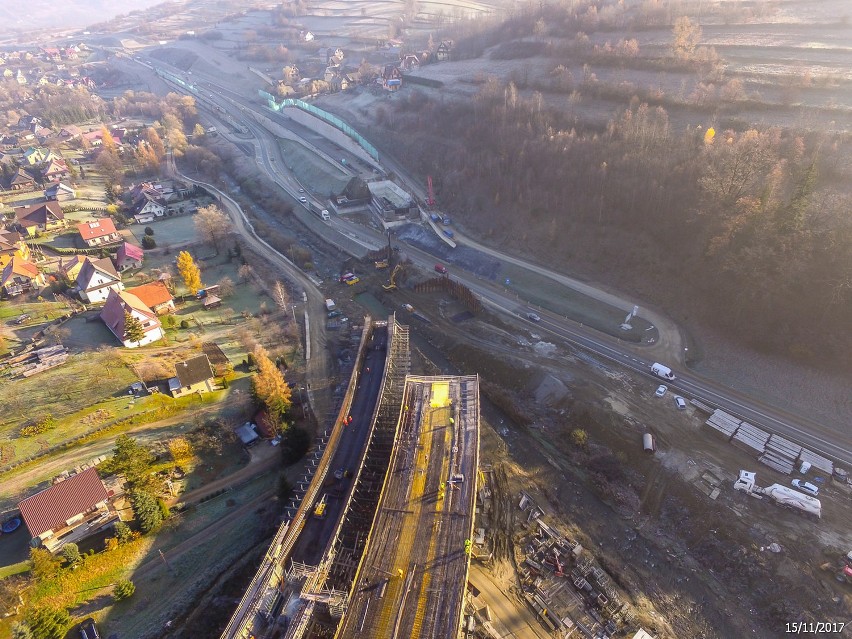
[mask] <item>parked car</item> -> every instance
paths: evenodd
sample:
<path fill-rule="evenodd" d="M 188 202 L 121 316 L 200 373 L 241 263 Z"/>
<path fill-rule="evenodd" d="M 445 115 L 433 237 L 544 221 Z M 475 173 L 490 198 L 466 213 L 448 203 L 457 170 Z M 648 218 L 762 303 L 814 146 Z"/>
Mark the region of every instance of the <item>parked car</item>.
<path fill-rule="evenodd" d="M 656 397 L 662 397 L 666 394 L 668 389 L 666 385 L 660 385 L 657 389 L 655 393 Z"/>
<path fill-rule="evenodd" d="M 81 639 L 101 639 L 97 629 L 93 618 L 88 618 L 81 623 L 79 628 Z"/>
<path fill-rule="evenodd" d="M 686 402 L 684 398 L 679 396 L 675 396 L 674 401 L 679 411 L 680 410 L 685 410 L 687 406 Z"/>
<path fill-rule="evenodd" d="M 819 492 L 819 488 L 814 484 L 798 479 L 792 480 L 792 485 L 803 492 L 807 493 L 814 496 L 817 496 Z"/>
<path fill-rule="evenodd" d="M 23 314 L 14 319 L 14 324 L 18 325 L 22 324 L 32 318 L 29 314 Z"/>
<path fill-rule="evenodd" d="M 538 322 L 541 320 L 540 316 L 534 313 L 531 312 L 526 315 L 527 319 L 534 322 Z"/>
<path fill-rule="evenodd" d="M 330 311 L 327 315 L 329 319 L 332 319 L 338 317 L 342 315 L 342 312 L 338 310 Z"/>

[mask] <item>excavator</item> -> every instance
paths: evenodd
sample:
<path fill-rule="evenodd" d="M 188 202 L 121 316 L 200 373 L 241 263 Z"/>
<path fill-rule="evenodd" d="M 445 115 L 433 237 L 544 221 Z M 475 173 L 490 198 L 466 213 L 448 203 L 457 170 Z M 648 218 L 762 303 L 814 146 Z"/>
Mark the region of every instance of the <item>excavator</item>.
<path fill-rule="evenodd" d="M 401 263 L 398 263 L 393 269 L 390 276 L 388 284 L 384 284 L 383 287 L 386 290 L 393 290 L 397 288 L 396 282 L 396 278 L 402 269 L 403 267 Z"/>

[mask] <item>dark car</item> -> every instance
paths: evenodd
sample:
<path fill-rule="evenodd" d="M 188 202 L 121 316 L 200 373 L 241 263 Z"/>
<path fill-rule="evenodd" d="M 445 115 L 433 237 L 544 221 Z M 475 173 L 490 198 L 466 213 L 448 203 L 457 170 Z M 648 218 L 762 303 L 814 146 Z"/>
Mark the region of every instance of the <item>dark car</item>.
<path fill-rule="evenodd" d="M 81 623 L 79 628 L 81 637 L 81 639 L 101 639 L 93 618 L 88 618 Z"/>

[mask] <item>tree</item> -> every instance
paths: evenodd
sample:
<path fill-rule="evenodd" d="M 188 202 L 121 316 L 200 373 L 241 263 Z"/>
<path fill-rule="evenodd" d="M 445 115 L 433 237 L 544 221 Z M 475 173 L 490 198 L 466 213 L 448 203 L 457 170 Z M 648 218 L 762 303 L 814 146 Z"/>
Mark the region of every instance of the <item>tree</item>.
<path fill-rule="evenodd" d="M 113 596 L 116 601 L 120 601 L 131 597 L 135 591 L 135 586 L 131 580 L 120 580 L 115 586 L 113 592 Z"/>
<path fill-rule="evenodd" d="M 112 184 L 120 181 L 123 174 L 124 167 L 121 159 L 116 152 L 106 149 L 102 149 L 98 155 L 95 163 L 98 170 L 104 177 L 107 182 Z"/>
<path fill-rule="evenodd" d="M 132 540 L 133 534 L 129 526 L 125 523 L 121 521 L 117 521 L 114 526 L 114 530 L 116 538 L 120 544 L 126 543 Z"/>
<path fill-rule="evenodd" d="M 205 129 L 200 123 L 196 123 L 196 124 L 193 130 L 193 140 L 196 141 L 203 139 L 205 135 Z"/>
<path fill-rule="evenodd" d="M 235 290 L 235 286 L 233 281 L 229 276 L 224 276 L 218 283 L 219 289 L 218 293 L 219 297 L 223 298 L 228 297 L 234 294 Z"/>
<path fill-rule="evenodd" d="M 186 287 L 192 295 L 195 295 L 202 286 L 201 281 L 200 270 L 194 261 L 190 253 L 186 251 L 181 251 L 177 259 L 177 268 L 183 280 Z"/>
<path fill-rule="evenodd" d="M 106 126 L 102 126 L 101 131 L 101 142 L 102 140 L 101 148 L 106 151 L 113 153 L 117 153 L 117 145 L 114 138 Z"/>
<path fill-rule="evenodd" d="M 61 560 L 53 555 L 50 551 L 42 548 L 32 548 L 30 551 L 30 561 L 32 574 L 36 577 L 37 580 L 47 579 L 55 575 L 58 571 L 61 564 Z"/>
<path fill-rule="evenodd" d="M 675 22 L 673 29 L 673 42 L 672 47 L 675 57 L 686 60 L 691 59 L 702 36 L 702 31 L 699 25 L 686 16 L 680 16 Z"/>
<path fill-rule="evenodd" d="M 148 448 L 138 443 L 136 439 L 124 433 L 116 439 L 116 443 L 112 457 L 101 464 L 101 469 L 107 474 L 122 474 L 132 487 L 145 483 L 154 460 L 154 456 Z"/>
<path fill-rule="evenodd" d="M 245 283 L 252 277 L 253 271 L 252 267 L 248 264 L 244 264 L 239 267 L 238 271 L 238 275 L 243 283 Z"/>
<path fill-rule="evenodd" d="M 29 627 L 26 623 L 20 622 L 16 622 L 11 629 L 11 639 L 35 639 Z"/>
<path fill-rule="evenodd" d="M 309 450 L 311 443 L 311 437 L 308 431 L 303 428 L 297 427 L 289 427 L 283 434 L 281 442 L 282 456 L 285 465 L 290 465 L 295 463 L 301 459 Z"/>
<path fill-rule="evenodd" d="M 286 381 L 283 374 L 270 358 L 267 352 L 260 344 L 254 348 L 253 354 L 258 371 L 252 379 L 252 391 L 255 398 L 264 405 L 272 418 L 280 424 L 291 405 L 291 390 Z"/>
<path fill-rule="evenodd" d="M 578 428 L 571 431 L 571 439 L 573 444 L 578 447 L 585 447 L 588 442 L 588 436 L 587 432 L 583 429 Z"/>
<path fill-rule="evenodd" d="M 161 510 L 156 498 L 145 490 L 133 489 L 130 495 L 133 512 L 142 532 L 147 533 L 159 527 L 162 523 L 163 519 Z"/>
<path fill-rule="evenodd" d="M 70 624 L 70 617 L 67 611 L 63 609 L 39 608 L 33 608 L 26 616 L 26 622 L 32 634 L 35 639 L 63 639 L 66 633 L 66 629 Z"/>
<path fill-rule="evenodd" d="M 145 337 L 145 331 L 140 320 L 128 311 L 125 311 L 124 317 L 125 323 L 124 337 L 126 341 L 129 341 L 138 345 Z"/>
<path fill-rule="evenodd" d="M 142 248 L 148 250 L 155 248 L 157 247 L 156 241 L 153 236 L 149 235 L 144 235 L 141 242 Z"/>
<path fill-rule="evenodd" d="M 81 555 L 79 551 L 79 547 L 74 543 L 67 543 L 62 546 L 60 553 L 69 566 L 77 564 L 81 559 Z"/>
<path fill-rule="evenodd" d="M 277 281 L 274 286 L 272 292 L 272 298 L 282 311 L 286 313 L 289 309 L 290 303 L 290 298 L 287 290 L 281 281 Z"/>
<path fill-rule="evenodd" d="M 217 256 L 219 253 L 221 240 L 231 231 L 231 222 L 227 215 L 220 210 L 216 205 L 211 204 L 210 206 L 199 208 L 194 218 L 195 228 L 204 241 L 210 243 L 214 246 Z"/>

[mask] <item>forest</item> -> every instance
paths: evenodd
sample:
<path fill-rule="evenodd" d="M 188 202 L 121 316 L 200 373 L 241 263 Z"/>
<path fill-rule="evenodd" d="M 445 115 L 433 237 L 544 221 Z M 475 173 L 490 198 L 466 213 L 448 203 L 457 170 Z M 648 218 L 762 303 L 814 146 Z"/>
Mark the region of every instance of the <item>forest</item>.
<path fill-rule="evenodd" d="M 462 101 L 410 87 L 392 106 L 378 106 L 375 119 L 413 170 L 433 176 L 440 204 L 464 225 L 494 243 L 656 304 L 683 322 L 720 329 L 736 342 L 829 370 L 847 371 L 852 352 L 852 242 L 850 140 L 842 134 L 759 126 L 673 127 L 665 106 L 630 97 L 604 127 L 588 124 L 538 90 L 521 90 L 512 80 L 481 75 L 474 98 Z M 532 13 L 458 45 L 466 55 L 508 50 L 501 37 L 533 36 L 541 18 Z M 704 73 L 715 53 L 701 50 L 687 23 L 675 28 L 670 64 Z M 713 99 L 729 107 L 743 97 L 737 92 L 719 91 Z M 612 55 L 634 56 L 636 48 L 622 43 Z"/>

